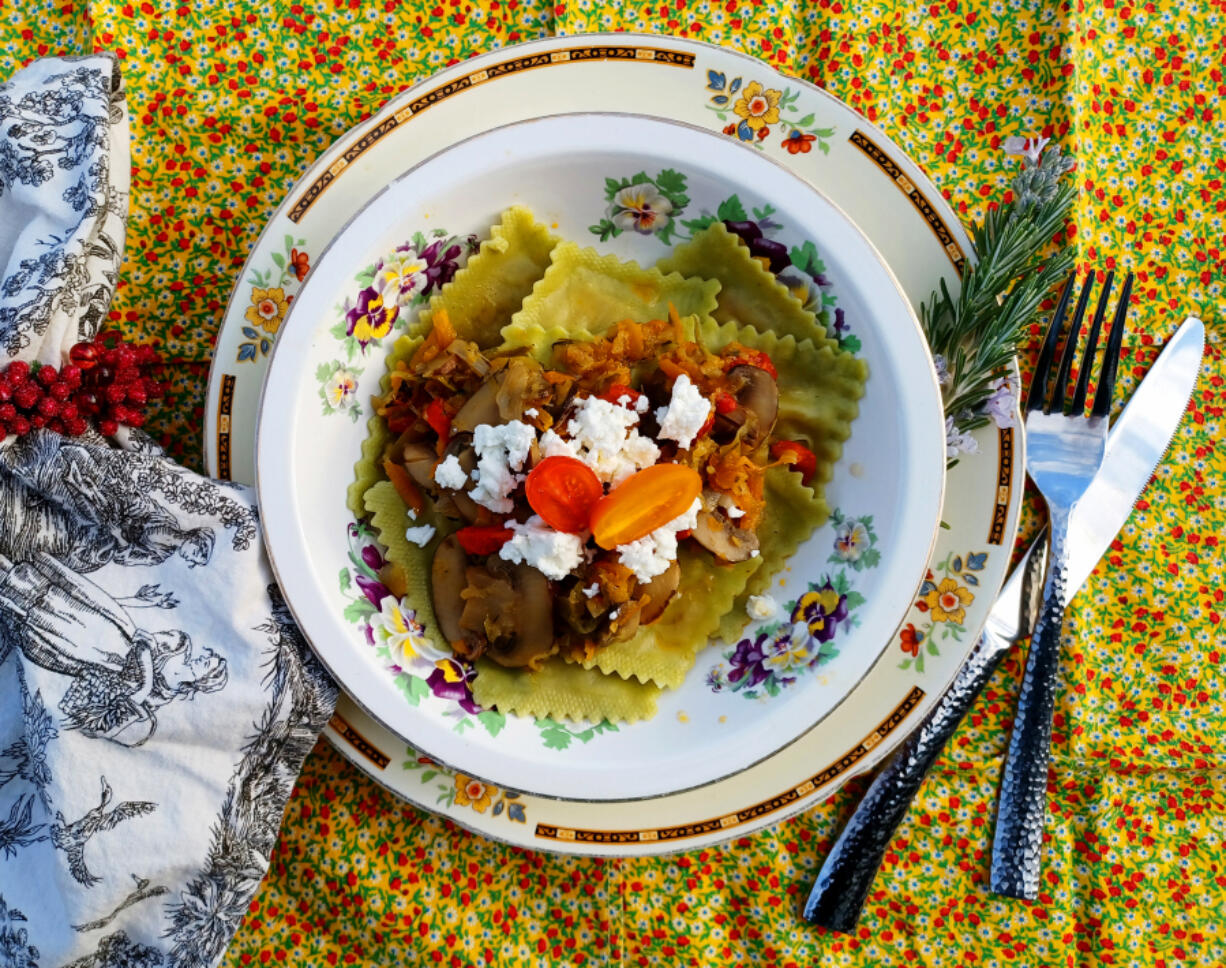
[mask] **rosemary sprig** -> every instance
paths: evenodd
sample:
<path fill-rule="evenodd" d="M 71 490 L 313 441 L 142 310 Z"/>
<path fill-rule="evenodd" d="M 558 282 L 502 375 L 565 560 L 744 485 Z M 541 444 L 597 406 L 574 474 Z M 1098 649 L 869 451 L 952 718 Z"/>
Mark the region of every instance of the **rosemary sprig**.
<path fill-rule="evenodd" d="M 995 393 L 1040 302 L 1068 275 L 1075 253 L 1063 244 L 1052 253 L 1050 243 L 1066 222 L 1076 193 L 1072 184 L 1061 177 L 1075 166 L 1072 158 L 1062 155 L 1058 146 L 1044 153 L 1045 140 L 1010 139 L 1005 150 L 1022 156 L 1022 167 L 1011 183 L 1013 199 L 986 214 L 982 223 L 970 227 L 977 262 L 964 269 L 960 294 L 952 296 L 944 280 L 921 309 L 921 321 L 942 375 L 942 390 L 950 436 L 950 457 L 967 444 L 967 434 L 990 420 L 985 408 Z"/>

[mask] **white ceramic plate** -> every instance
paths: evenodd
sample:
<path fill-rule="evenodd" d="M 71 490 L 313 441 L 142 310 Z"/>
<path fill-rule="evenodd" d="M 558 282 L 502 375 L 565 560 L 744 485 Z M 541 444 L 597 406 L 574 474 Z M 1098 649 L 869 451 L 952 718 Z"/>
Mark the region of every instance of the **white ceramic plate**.
<path fill-rule="evenodd" d="M 292 297 L 301 285 L 293 267 L 321 253 L 350 216 L 403 172 L 436 151 L 472 134 L 516 120 L 569 111 L 635 111 L 723 129 L 708 78 L 755 80 L 789 98 L 789 116 L 834 129 L 824 140 L 830 150 L 785 151 L 778 125 L 762 149 L 826 192 L 862 227 L 885 257 L 916 307 L 942 275 L 954 286 L 970 244 L 956 217 L 926 176 L 884 133 L 826 92 L 776 73 L 758 60 L 733 51 L 675 38 L 619 34 L 545 39 L 485 54 L 424 80 L 344 135 L 308 169 L 271 218 L 237 281 L 219 337 L 206 409 L 205 448 L 209 472 L 226 479 L 253 482 L 255 414 L 274 335 L 248 319 L 259 290 L 275 288 Z M 962 460 L 948 474 L 944 521 L 929 566 L 937 583 L 950 577 L 971 596 L 959 621 L 934 621 L 931 610 L 914 606 L 897 636 L 846 701 L 810 733 L 761 764 L 691 793 L 618 804 L 561 801 L 513 794 L 433 766 L 344 696 L 326 735 L 352 763 L 397 795 L 493 838 L 536 849 L 616 856 L 650 854 L 720 842 L 771 824 L 826 798 L 848 778 L 878 763 L 923 718 L 954 675 L 974 641 L 1008 566 L 1021 497 L 1022 436 L 1017 430 L 988 428 L 976 434 L 980 453 Z M 552 742 L 586 747 L 604 738 L 590 731 L 557 729 Z"/>
<path fill-rule="evenodd" d="M 319 260 L 284 323 L 265 383 L 257 437 L 257 478 L 267 546 L 286 598 L 308 640 L 349 694 L 387 728 L 436 759 L 484 780 L 544 796 L 593 800 L 638 799 L 686 790 L 734 774 L 794 741 L 835 707 L 885 649 L 922 580 L 939 520 L 945 465 L 943 415 L 935 373 L 913 309 L 868 241 L 827 199 L 787 169 L 738 142 L 686 125 L 630 115 L 578 114 L 519 122 L 470 138 L 428 160 L 387 187 L 346 226 Z M 396 259 L 443 270 L 463 261 L 463 238 L 486 230 L 510 202 L 525 205 L 561 236 L 649 266 L 696 229 L 694 220 L 742 210 L 793 256 L 789 274 L 840 309 L 871 374 L 851 441 L 825 493 L 835 513 L 789 560 L 787 585 L 774 591 L 785 616 L 747 628 L 740 642 L 712 644 L 724 654 L 723 674 L 712 673 L 706 652 L 681 687 L 663 694 L 656 717 L 609 729 L 598 747 L 558 749 L 547 740 L 552 721 L 470 711 L 439 671 L 457 668 L 435 627 L 419 631 L 415 657 L 375 646 L 387 609 L 377 612 L 350 548 L 355 521 L 344 500 L 367 429 L 361 404 L 378 391 L 385 355 L 432 290 L 428 271 L 407 294 L 398 281 L 380 295 L 382 307 L 405 301 L 387 335 L 359 343 L 346 319 L 375 295 L 376 267 Z M 668 218 L 655 217 L 649 232 L 600 227 L 618 183 L 640 178 L 643 172 L 656 178 L 633 190 L 677 199 Z"/>

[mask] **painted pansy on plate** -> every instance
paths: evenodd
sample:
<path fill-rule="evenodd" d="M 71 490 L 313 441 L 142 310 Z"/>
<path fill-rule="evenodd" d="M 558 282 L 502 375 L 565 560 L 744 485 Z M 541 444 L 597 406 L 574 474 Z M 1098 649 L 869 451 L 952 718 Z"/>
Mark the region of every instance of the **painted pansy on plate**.
<path fill-rule="evenodd" d="M 361 706 L 427 756 L 481 782 L 547 796 L 611 800 L 647 797 L 708 784 L 763 759 L 809 730 L 845 696 L 891 641 L 923 578 L 939 518 L 944 478 L 944 429 L 936 374 L 911 307 L 864 236 L 826 199 L 794 175 L 732 139 L 641 117 L 574 114 L 495 129 L 436 156 L 388 186 L 319 256 L 283 328 L 267 379 L 257 435 L 258 482 L 270 555 L 295 616 L 322 659 Z M 422 418 L 346 419 L 428 360 L 430 372 L 454 373 L 442 348 L 464 345 L 459 357 L 550 385 L 568 378 L 553 350 L 596 345 L 613 326 L 646 327 L 630 343 L 664 332 L 659 354 L 671 345 L 774 376 L 772 466 L 755 472 L 763 510 L 753 555 L 734 553 L 744 534 L 729 516 L 719 541 L 682 513 L 724 521 L 698 497 L 703 473 L 733 486 L 732 442 L 711 453 L 668 541 L 654 536 L 651 554 L 678 561 L 681 590 L 654 623 L 594 649 L 580 641 L 514 669 L 442 632 L 451 606 L 431 594 L 433 575 L 474 565 L 441 564 L 447 524 L 405 484 L 409 473 L 388 446 L 420 419 L 438 436 L 428 462 L 440 474 L 451 415 L 424 409 Z M 515 655 L 531 637 L 517 591 L 583 571 L 582 539 L 540 523 L 481 524 L 460 533 L 469 557 L 497 530 L 529 573 L 516 572 L 506 605 L 487 614 L 482 629 L 514 628 Z M 533 407 L 501 426 L 477 427 L 474 497 L 505 515 L 514 502 L 488 490 L 504 473 L 509 496 L 526 474 L 532 446 L 594 453 L 613 444 L 559 440 Z M 740 664 L 761 687 L 752 703 L 737 688 L 712 689 L 707 669 L 724 641 L 735 651 L 743 635 L 770 638 L 761 659 Z M 658 430 L 700 448 L 675 384 L 672 404 L 650 415 Z M 645 408 L 626 400 L 591 418 L 634 425 Z M 787 608 L 789 628 L 766 633 L 747 623 Z M 657 445 L 627 428 L 623 452 L 661 454 Z M 462 608 L 481 607 L 471 589 L 496 588 L 491 577 L 466 590 Z M 696 526 L 718 549 L 682 540 Z M 613 205 L 612 232 L 593 232 Z M 485 382 L 494 395 L 505 384 L 492 372 Z M 848 564 L 871 553 L 872 568 Z M 557 428 L 573 436 L 577 416 Z"/>
<path fill-rule="evenodd" d="M 355 293 L 337 307 L 338 320 L 330 332 L 343 348 L 343 355 L 318 366 L 315 373 L 323 414 L 342 412 L 356 423 L 365 410 L 357 396 L 358 382 L 365 368 L 368 346 L 379 346 L 400 321 L 401 328 L 439 287 L 451 281 L 459 267 L 476 246 L 476 237 L 457 238 L 435 229 L 428 237 L 419 232 L 363 268 L 355 278 Z"/>

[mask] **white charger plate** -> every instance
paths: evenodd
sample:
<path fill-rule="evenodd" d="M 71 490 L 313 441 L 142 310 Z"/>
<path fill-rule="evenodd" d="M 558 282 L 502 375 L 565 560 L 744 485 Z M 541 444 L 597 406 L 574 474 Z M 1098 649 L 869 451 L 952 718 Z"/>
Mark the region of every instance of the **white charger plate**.
<path fill-rule="evenodd" d="M 832 96 L 739 53 L 691 41 L 663 37 L 617 34 L 546 39 L 491 52 L 423 80 L 341 138 L 307 171 L 270 220 L 238 280 L 218 341 L 206 413 L 206 461 L 214 476 L 252 482 L 255 414 L 273 335 L 247 319 L 256 289 L 278 288 L 291 297 L 300 286 L 291 256 L 317 257 L 356 210 L 411 166 L 446 145 L 494 126 L 540 115 L 571 111 L 635 111 L 723 129 L 733 117 L 710 100 L 721 95 L 710 85 L 759 82 L 788 101 L 784 116 L 830 132 L 804 152 L 784 150 L 779 125 L 761 147 L 832 197 L 868 233 L 917 307 L 942 275 L 954 285 L 970 244 L 956 217 L 920 169 L 877 128 Z M 931 608 L 915 606 L 904 622 L 904 638 L 895 639 L 852 694 L 821 726 L 761 764 L 698 791 L 622 804 L 590 803 L 521 796 L 439 768 L 381 727 L 345 696 L 326 734 L 343 755 L 390 791 L 489 836 L 526 847 L 611 856 L 648 854 L 719 842 L 773 823 L 822 800 L 851 776 L 879 762 L 926 714 L 966 657 L 1006 572 L 1021 499 L 1022 436 L 1018 430 L 987 428 L 976 435 L 980 453 L 961 460 L 948 474 L 943 528 L 928 566 L 936 583 L 952 578 L 968 597 L 961 614 L 934 622 Z M 553 743 L 583 745 L 599 741 L 601 735 L 559 727 L 550 735 Z M 890 714 L 876 721 L 858 701 L 862 693 L 889 697 Z"/>
<path fill-rule="evenodd" d="M 257 481 L 266 543 L 287 602 L 310 643 L 351 697 L 386 727 L 437 760 L 486 781 L 542 796 L 593 800 L 627 800 L 671 794 L 727 777 L 773 754 L 812 728 L 844 698 L 889 643 L 923 578 L 939 520 L 945 469 L 944 420 L 936 375 L 913 309 L 866 238 L 831 202 L 789 170 L 738 142 L 689 125 L 636 116 L 603 113 L 563 115 L 506 125 L 447 148 L 390 184 L 349 222 L 318 261 L 282 326 L 265 383 L 257 433 Z M 736 206 L 752 214 L 796 260 L 822 258 L 824 289 L 810 278 L 813 300 L 835 299 L 870 374 L 851 440 L 825 492 L 834 514 L 789 558 L 787 587 L 774 590 L 784 615 L 746 628 L 744 638 L 706 650 L 678 688 L 663 693 L 656 716 L 633 724 L 576 724 L 604 731 L 599 745 L 561 749 L 547 741 L 554 721 L 470 709 L 439 670 L 463 674 L 436 628 L 421 628 L 407 654 L 377 646 L 389 599 L 370 594 L 349 546 L 357 523 L 344 501 L 367 431 L 363 403 L 379 392 L 384 357 L 427 299 L 428 282 L 418 283 L 385 336 L 358 343 L 345 319 L 384 260 L 429 263 L 428 253 L 464 248 L 447 240 L 482 233 L 511 202 L 525 205 L 564 238 L 650 266 L 693 230 L 693 221 Z M 657 215 L 649 233 L 600 228 L 614 184 L 652 173 L 678 201 L 667 220 Z M 391 307 L 405 292 L 394 282 L 380 304 Z M 342 379 L 346 396 L 330 395 Z"/>

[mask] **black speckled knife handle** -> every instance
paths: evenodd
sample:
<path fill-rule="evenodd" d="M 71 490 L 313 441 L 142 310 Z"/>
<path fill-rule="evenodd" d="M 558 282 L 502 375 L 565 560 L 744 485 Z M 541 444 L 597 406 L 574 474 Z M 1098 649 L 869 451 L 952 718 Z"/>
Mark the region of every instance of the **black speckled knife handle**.
<path fill-rule="evenodd" d="M 928 771 L 1009 648 L 1009 642 L 986 632 L 978 641 L 951 686 L 917 730 L 887 759 L 839 836 L 823 864 L 803 910 L 805 920 L 834 931 L 849 932 L 855 928 L 867 895 L 885 852 Z"/>
<path fill-rule="evenodd" d="M 1038 897 L 1043 836 L 1047 806 L 1047 787 L 1053 714 L 1060 673 L 1060 645 L 1067 589 L 1067 515 L 1052 515 L 1049 565 L 1042 604 L 1031 642 L 1018 700 L 999 796 L 990 877 L 992 893 L 1031 901 Z"/>

